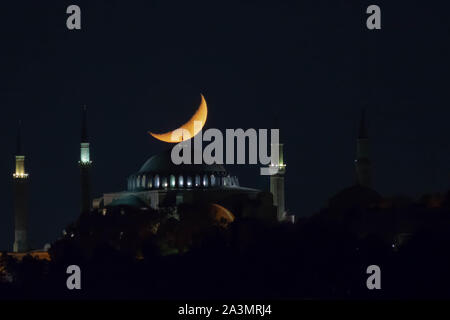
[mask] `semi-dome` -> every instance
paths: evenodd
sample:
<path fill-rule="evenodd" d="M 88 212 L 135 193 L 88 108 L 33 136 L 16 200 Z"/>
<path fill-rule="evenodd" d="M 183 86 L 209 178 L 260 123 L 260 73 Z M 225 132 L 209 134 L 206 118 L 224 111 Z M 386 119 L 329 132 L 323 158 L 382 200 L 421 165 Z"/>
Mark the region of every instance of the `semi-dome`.
<path fill-rule="evenodd" d="M 228 174 L 223 165 L 215 164 L 210 165 L 204 164 L 185 164 L 175 165 L 171 158 L 171 151 L 170 149 L 151 157 L 145 162 L 137 173 L 131 175 L 128 180 L 128 191 L 138 191 L 158 189 L 175 189 L 198 188 L 205 188 L 231 186 L 240 186 L 237 178 Z"/>
<path fill-rule="evenodd" d="M 346 188 L 339 192 L 335 195 L 329 200 L 329 207 L 336 209 L 349 209 L 354 208 L 369 207 L 378 204 L 382 198 L 380 194 L 374 190 L 370 188 L 360 185 L 353 185 L 353 186 Z"/>
<path fill-rule="evenodd" d="M 140 208 L 145 207 L 147 206 L 145 202 L 143 200 L 136 196 L 132 195 L 128 195 L 114 200 L 107 206 L 115 207 L 113 206 L 126 206 Z"/>

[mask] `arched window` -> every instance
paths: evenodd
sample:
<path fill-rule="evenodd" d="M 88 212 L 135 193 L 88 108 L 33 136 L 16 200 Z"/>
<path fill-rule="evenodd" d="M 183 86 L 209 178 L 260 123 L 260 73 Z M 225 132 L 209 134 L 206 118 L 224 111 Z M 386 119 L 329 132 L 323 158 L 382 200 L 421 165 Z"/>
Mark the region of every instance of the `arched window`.
<path fill-rule="evenodd" d="M 192 180 L 191 176 L 187 176 L 186 180 L 186 184 L 188 188 L 192 187 Z"/>
<path fill-rule="evenodd" d="M 210 184 L 212 187 L 216 186 L 216 178 L 213 173 L 210 177 Z"/>
<path fill-rule="evenodd" d="M 202 186 L 203 185 L 204 187 L 208 187 L 209 183 L 208 182 L 208 177 L 205 173 L 203 176 Z"/>
<path fill-rule="evenodd" d="M 196 174 L 198 175 L 195 175 L 195 187 L 199 187 L 200 186 L 201 178 L 200 180 L 200 175 Z"/>
<path fill-rule="evenodd" d="M 183 188 L 184 186 L 184 179 L 183 175 L 179 175 L 178 180 L 178 186 L 179 188 Z"/>
<path fill-rule="evenodd" d="M 167 177 L 162 177 L 161 184 L 163 188 L 167 188 L 168 186 L 168 181 Z"/>
<path fill-rule="evenodd" d="M 175 188 L 176 186 L 176 179 L 174 175 L 170 175 L 169 183 L 171 188 Z"/>
<path fill-rule="evenodd" d="M 160 186 L 160 179 L 158 174 L 157 173 L 154 177 L 154 188 L 158 189 Z"/>
<path fill-rule="evenodd" d="M 148 180 L 147 187 L 149 189 L 151 189 L 153 186 L 153 180 L 152 176 L 148 176 L 147 182 Z"/>
<path fill-rule="evenodd" d="M 146 177 L 144 174 L 142 177 L 141 184 L 142 188 L 146 188 Z"/>

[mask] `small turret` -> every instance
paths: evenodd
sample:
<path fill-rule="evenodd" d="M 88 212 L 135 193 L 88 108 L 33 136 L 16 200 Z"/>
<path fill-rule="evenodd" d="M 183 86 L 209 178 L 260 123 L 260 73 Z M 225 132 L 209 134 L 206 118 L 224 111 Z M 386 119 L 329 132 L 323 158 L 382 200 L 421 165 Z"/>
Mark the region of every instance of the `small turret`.
<path fill-rule="evenodd" d="M 92 163 L 90 159 L 90 145 L 88 141 L 87 126 L 87 107 L 83 105 L 82 112 L 81 137 L 80 148 L 80 158 L 79 163 L 80 167 L 81 197 L 81 213 L 89 211 L 91 207 L 90 182 L 90 168 Z"/>

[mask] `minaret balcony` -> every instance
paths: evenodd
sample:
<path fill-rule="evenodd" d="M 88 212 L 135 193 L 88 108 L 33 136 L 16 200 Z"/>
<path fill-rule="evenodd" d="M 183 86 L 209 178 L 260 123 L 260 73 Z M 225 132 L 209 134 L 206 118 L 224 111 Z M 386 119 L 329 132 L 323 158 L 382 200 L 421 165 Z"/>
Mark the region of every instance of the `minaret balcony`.
<path fill-rule="evenodd" d="M 84 166 L 90 166 L 92 163 L 92 161 L 88 160 L 87 161 L 85 160 L 83 161 L 78 161 L 79 165 L 83 167 Z"/>
<path fill-rule="evenodd" d="M 26 173 L 14 173 L 13 176 L 15 179 L 24 179 L 28 178 L 28 174 Z"/>

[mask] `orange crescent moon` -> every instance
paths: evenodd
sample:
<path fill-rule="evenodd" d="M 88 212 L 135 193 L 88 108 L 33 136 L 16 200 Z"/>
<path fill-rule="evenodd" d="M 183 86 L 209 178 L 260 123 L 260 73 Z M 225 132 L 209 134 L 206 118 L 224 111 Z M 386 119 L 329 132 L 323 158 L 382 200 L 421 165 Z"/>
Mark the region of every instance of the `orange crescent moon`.
<path fill-rule="evenodd" d="M 159 134 L 157 133 L 150 132 L 148 133 L 158 140 L 170 143 L 178 143 L 190 139 L 200 132 L 205 124 L 207 117 L 207 106 L 206 101 L 203 95 L 201 93 L 201 102 L 197 110 L 190 120 L 177 129 L 164 133 Z"/>

